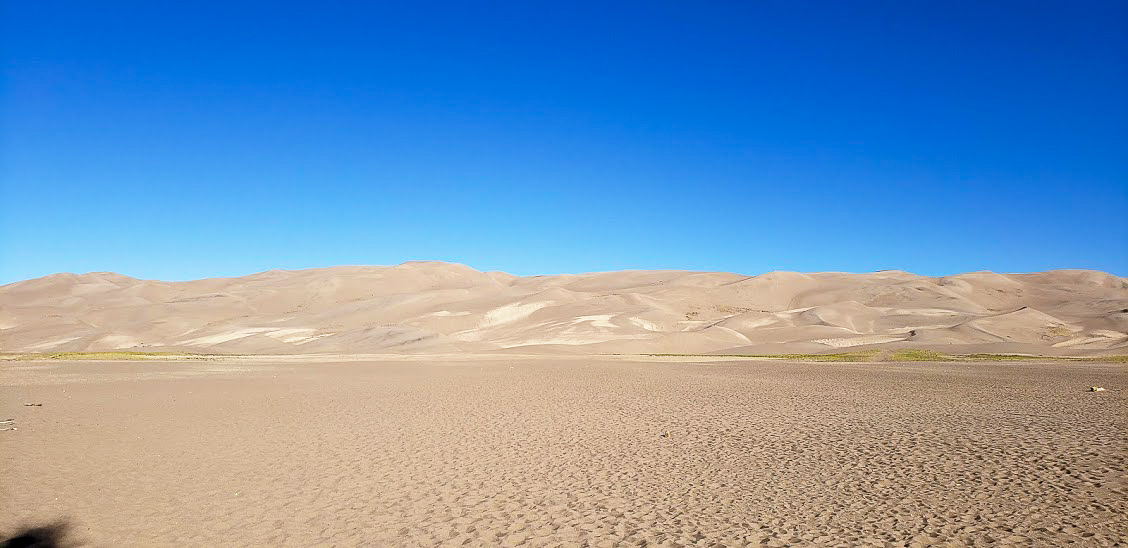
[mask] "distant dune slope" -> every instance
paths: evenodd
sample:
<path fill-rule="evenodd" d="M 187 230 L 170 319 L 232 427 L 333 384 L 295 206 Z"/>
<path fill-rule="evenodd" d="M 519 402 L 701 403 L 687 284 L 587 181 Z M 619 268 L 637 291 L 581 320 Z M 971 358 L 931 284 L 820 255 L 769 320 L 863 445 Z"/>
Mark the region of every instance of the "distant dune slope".
<path fill-rule="evenodd" d="M 57 274 L 0 287 L 0 352 L 155 350 L 233 353 L 517 352 L 636 353 L 746 353 L 829 352 L 875 348 L 919 348 L 954 352 L 1016 352 L 1053 355 L 1094 355 L 1128 353 L 1128 279 L 1097 271 L 1065 270 L 1026 274 L 979 272 L 936 278 L 892 270 L 865 274 L 773 272 L 757 276 L 679 271 L 628 271 L 570 275 L 521 277 L 442 262 L 410 262 L 395 266 L 341 267 L 295 271 L 270 271 L 242 277 L 176 282 L 141 280 L 113 273 Z"/>

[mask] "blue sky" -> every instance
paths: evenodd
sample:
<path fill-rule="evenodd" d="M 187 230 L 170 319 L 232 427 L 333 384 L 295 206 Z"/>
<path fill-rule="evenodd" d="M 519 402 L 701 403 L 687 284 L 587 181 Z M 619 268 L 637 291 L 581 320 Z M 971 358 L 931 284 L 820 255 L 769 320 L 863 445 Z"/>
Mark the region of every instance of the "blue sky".
<path fill-rule="evenodd" d="M 63 271 L 115 271 L 138 277 L 177 280 L 342 264 L 393 264 L 412 259 L 444 260 L 524 275 L 641 268 L 666 268 L 744 272 L 904 269 L 931 276 L 985 269 L 1010 272 L 1089 267 L 1128 276 L 1128 3 L 1120 2 L 375 2 L 42 2 L 4 2 L 0 94 L 0 284 Z"/>

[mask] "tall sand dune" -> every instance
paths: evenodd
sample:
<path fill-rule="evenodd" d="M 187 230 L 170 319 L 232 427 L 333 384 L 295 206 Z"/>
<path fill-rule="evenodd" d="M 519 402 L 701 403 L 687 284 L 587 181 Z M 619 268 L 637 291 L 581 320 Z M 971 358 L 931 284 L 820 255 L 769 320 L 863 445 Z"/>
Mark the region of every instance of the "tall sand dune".
<path fill-rule="evenodd" d="M 394 266 L 350 266 L 292 271 L 274 270 L 241 277 L 175 282 L 141 280 L 115 273 L 57 274 L 0 287 L 0 352 L 41 352 L 135 350 L 262 354 L 483 352 L 614 353 L 722 353 L 835 352 L 845 348 L 914 347 L 960 352 L 1000 351 L 1050 355 L 1096 355 L 1128 352 L 1128 279 L 1097 271 L 1065 270 L 1025 274 L 982 272 L 930 278 L 901 271 L 884 271 L 864 274 L 772 272 L 756 276 L 716 272 L 636 271 L 521 277 L 499 272 L 481 272 L 463 265 L 417 260 Z"/>

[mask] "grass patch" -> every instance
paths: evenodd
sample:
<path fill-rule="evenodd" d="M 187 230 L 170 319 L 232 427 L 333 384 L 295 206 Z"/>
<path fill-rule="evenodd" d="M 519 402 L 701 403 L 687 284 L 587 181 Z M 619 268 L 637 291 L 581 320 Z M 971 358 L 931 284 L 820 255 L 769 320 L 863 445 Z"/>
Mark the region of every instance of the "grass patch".
<path fill-rule="evenodd" d="M 890 352 L 877 350 L 846 353 L 816 354 L 775 354 L 771 355 L 755 354 L 646 354 L 647 356 L 696 357 L 723 357 L 767 359 L 810 362 L 854 362 L 877 361 L 902 362 L 990 362 L 1013 361 L 1049 361 L 1115 363 L 1128 363 L 1128 355 L 1087 357 L 1023 355 L 1019 354 L 993 354 L 981 353 L 958 355 L 948 354 L 932 350 L 903 349 Z"/>
<path fill-rule="evenodd" d="M 106 351 L 104 352 L 67 352 L 45 353 L 13 354 L 0 355 L 0 359 L 24 361 L 29 360 L 102 360 L 110 361 L 168 359 L 174 358 L 181 359 L 209 359 L 206 355 L 193 354 L 177 352 L 152 352 L 130 351 Z"/>
<path fill-rule="evenodd" d="M 754 358 L 800 361 L 829 362 L 857 362 L 870 361 L 877 355 L 879 351 L 866 351 L 862 352 L 823 354 L 778 354 L 768 355 L 746 354 L 646 354 L 647 356 L 666 357 L 721 357 Z"/>
<path fill-rule="evenodd" d="M 878 354 L 878 351 L 866 351 L 862 352 L 835 353 L 829 354 L 787 354 L 767 356 L 763 357 L 800 361 L 827 362 L 858 362 L 873 361 Z"/>
<path fill-rule="evenodd" d="M 1088 359 L 1086 358 L 1054 357 L 1049 357 L 1015 354 L 993 354 L 976 353 L 961 356 L 961 358 L 971 361 L 1010 361 L 1033 360 L 1060 359 Z"/>
<path fill-rule="evenodd" d="M 941 361 L 952 361 L 959 358 L 937 351 L 913 349 L 903 349 L 892 352 L 885 360 L 886 361 L 922 362 Z"/>

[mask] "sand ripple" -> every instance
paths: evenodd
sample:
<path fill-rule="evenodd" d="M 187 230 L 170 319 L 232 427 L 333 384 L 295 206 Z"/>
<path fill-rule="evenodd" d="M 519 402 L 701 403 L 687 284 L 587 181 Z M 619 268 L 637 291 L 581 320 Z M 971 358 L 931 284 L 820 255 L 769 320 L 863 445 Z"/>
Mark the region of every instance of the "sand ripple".
<path fill-rule="evenodd" d="M 13 373 L 0 372 L 0 406 L 21 428 L 0 433 L 3 501 L 0 528 L 67 515 L 86 540 L 105 545 L 437 545 L 460 546 L 767 545 L 919 546 L 938 545 L 1114 545 L 1128 536 L 1128 446 L 1124 367 L 1094 365 L 926 364 L 643 363 L 550 359 L 445 363 L 262 364 L 215 377 L 183 374 L 200 364 L 68 364 L 19 372 L 42 382 L 14 382 Z M 76 370 L 92 367 L 117 368 L 112 382 L 76 382 Z M 1098 394 L 1083 391 L 1092 384 L 1111 388 Z M 23 401 L 43 402 L 43 407 L 21 407 Z M 150 376 L 124 381 L 142 370 Z"/>

